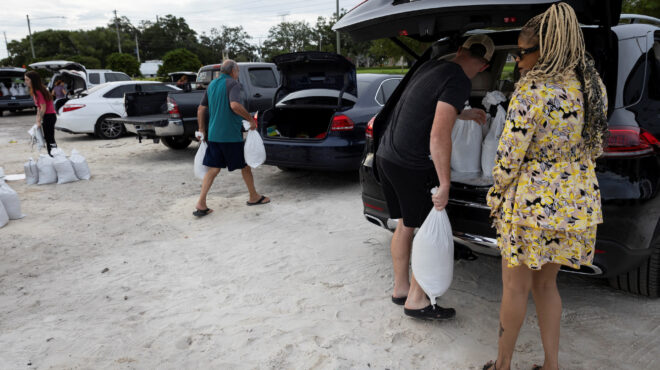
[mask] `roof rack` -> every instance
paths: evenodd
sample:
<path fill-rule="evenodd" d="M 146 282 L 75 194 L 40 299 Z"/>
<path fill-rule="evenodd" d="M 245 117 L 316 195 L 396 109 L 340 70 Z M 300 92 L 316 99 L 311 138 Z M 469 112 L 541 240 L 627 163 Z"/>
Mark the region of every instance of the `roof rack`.
<path fill-rule="evenodd" d="M 642 23 L 643 20 L 646 23 L 650 23 L 655 25 L 660 26 L 660 19 L 653 17 L 644 15 L 634 14 L 621 14 L 620 19 L 621 21 L 625 20 L 629 20 L 631 24 Z"/>

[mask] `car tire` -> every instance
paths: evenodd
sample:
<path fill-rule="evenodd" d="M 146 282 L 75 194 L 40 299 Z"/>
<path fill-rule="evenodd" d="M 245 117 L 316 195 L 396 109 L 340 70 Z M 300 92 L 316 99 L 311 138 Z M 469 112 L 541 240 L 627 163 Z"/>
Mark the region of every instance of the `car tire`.
<path fill-rule="evenodd" d="M 116 139 L 124 135 L 126 131 L 124 125 L 120 123 L 107 122 L 106 119 L 111 118 L 118 118 L 118 115 L 111 114 L 107 114 L 100 117 L 97 121 L 95 125 L 95 134 L 98 138 L 107 140 L 111 140 Z"/>
<path fill-rule="evenodd" d="M 660 237 L 657 237 L 651 247 L 653 250 L 651 256 L 636 269 L 609 279 L 609 283 L 613 288 L 639 295 L 657 299 L 660 295 Z"/>
<path fill-rule="evenodd" d="M 167 147 L 171 149 L 178 150 L 182 150 L 187 148 L 191 144 L 192 140 L 184 136 L 169 136 L 161 138 L 162 143 Z"/>

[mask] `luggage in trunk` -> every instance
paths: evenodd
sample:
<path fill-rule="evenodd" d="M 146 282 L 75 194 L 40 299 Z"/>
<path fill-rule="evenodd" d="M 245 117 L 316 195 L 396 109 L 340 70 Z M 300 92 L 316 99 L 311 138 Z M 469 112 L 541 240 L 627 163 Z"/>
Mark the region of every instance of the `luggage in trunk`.
<path fill-rule="evenodd" d="M 334 115 L 336 108 L 273 108 L 265 112 L 261 124 L 262 136 L 274 139 L 322 139 L 326 137 Z"/>

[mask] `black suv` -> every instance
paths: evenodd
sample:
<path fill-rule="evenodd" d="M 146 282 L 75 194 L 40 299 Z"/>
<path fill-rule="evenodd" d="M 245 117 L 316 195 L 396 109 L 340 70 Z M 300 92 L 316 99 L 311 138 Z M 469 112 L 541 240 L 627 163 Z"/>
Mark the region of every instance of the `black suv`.
<path fill-rule="evenodd" d="M 594 265 L 577 270 L 562 268 L 570 272 L 607 278 L 613 287 L 644 296 L 658 297 L 660 290 L 660 147 L 656 138 L 660 138 L 660 28 L 655 25 L 637 23 L 639 18 L 660 25 L 660 20 L 641 16 L 621 15 L 621 0 L 568 0 L 580 18 L 588 51 L 593 55 L 608 92 L 610 135 L 605 153 L 597 162 L 597 174 L 601 190 L 604 224 L 599 225 Z M 409 71 L 382 110 L 371 122 L 367 130 L 367 144 L 360 172 L 364 210 L 367 221 L 392 230 L 397 223 L 390 219 L 380 184 L 374 155 L 392 110 L 411 77 L 422 63 L 432 58 L 448 59 L 469 33 L 486 32 L 495 41 L 496 49 L 490 68 L 474 78 L 470 102 L 472 107 L 481 107 L 482 96 L 490 90 L 499 90 L 510 96 L 516 79 L 514 61 L 508 54 L 517 47 L 518 29 L 533 16 L 546 10 L 554 1 L 455 1 L 369 0 L 356 7 L 336 24 L 335 29 L 347 32 L 359 40 L 404 35 L 427 41 L 435 41 Z M 495 231 L 490 227 L 489 208 L 486 204 L 487 184 L 470 183 L 452 175 L 450 199 L 447 209 L 456 241 L 477 252 L 498 256 Z M 631 23 L 619 24 L 620 19 L 628 19 Z"/>

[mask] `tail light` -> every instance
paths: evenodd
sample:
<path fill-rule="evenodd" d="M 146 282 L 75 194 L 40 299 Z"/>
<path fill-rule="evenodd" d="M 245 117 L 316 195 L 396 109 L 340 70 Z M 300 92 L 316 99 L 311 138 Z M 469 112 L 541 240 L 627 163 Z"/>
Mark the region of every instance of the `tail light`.
<path fill-rule="evenodd" d="M 609 130 L 610 135 L 607 141 L 607 146 L 604 151 L 604 156 L 609 157 L 622 157 L 637 156 L 652 153 L 659 144 L 658 140 L 650 133 L 642 129 L 635 127 L 611 127 Z"/>
<path fill-rule="evenodd" d="M 376 116 L 375 116 L 371 118 L 367 124 L 365 134 L 367 138 L 373 138 L 373 126 Z"/>
<path fill-rule="evenodd" d="M 168 113 L 170 116 L 170 118 L 174 118 L 176 119 L 181 118 L 181 116 L 178 105 L 177 104 L 171 97 L 167 97 L 167 105 Z"/>
<path fill-rule="evenodd" d="M 333 117 L 333 120 L 331 126 L 331 131 L 349 131 L 354 129 L 354 122 L 348 117 L 344 115 L 338 115 Z"/>
<path fill-rule="evenodd" d="M 68 112 L 80 109 L 86 106 L 85 104 L 67 104 L 62 107 L 62 112 Z"/>

